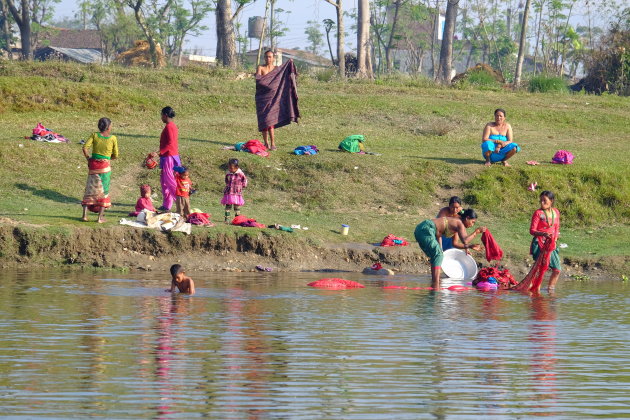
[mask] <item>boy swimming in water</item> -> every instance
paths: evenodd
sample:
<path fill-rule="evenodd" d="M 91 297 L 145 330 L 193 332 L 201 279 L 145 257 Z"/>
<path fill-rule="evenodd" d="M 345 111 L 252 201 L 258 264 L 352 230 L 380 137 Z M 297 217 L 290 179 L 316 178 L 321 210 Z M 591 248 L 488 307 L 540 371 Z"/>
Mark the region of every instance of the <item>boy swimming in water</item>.
<path fill-rule="evenodd" d="M 185 272 L 180 264 L 175 264 L 170 267 L 170 272 L 172 276 L 171 288 L 166 290 L 168 292 L 174 293 L 176 286 L 180 293 L 186 293 L 192 295 L 195 293 L 195 288 L 193 280 L 189 277 L 185 275 Z"/>

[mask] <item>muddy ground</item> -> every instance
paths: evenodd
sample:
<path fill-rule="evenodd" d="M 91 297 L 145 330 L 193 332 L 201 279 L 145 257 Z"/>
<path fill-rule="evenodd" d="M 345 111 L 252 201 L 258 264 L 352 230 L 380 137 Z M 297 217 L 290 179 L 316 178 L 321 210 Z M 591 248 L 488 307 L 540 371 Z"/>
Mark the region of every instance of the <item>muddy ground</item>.
<path fill-rule="evenodd" d="M 119 227 L 103 228 L 49 229 L 32 225 L 2 224 L 0 228 L 0 264 L 4 267 L 27 266 L 31 268 L 55 266 L 86 268 L 93 267 L 124 270 L 166 271 L 173 263 L 181 263 L 189 271 L 255 271 L 255 266 L 269 267 L 276 271 L 360 271 L 378 261 L 397 272 L 429 274 L 429 261 L 415 243 L 405 247 L 382 247 L 361 243 L 318 244 L 289 233 L 271 235 L 253 228 L 251 234 L 217 234 L 210 231 L 198 231 L 190 235 L 179 233 L 166 233 L 154 230 Z M 605 274 L 598 263 L 581 263 L 564 260 L 564 276 L 587 273 L 590 277 Z M 503 262 L 518 278 L 526 273 L 532 260 L 505 260 Z M 475 258 L 480 262 L 483 256 L 479 254 Z"/>

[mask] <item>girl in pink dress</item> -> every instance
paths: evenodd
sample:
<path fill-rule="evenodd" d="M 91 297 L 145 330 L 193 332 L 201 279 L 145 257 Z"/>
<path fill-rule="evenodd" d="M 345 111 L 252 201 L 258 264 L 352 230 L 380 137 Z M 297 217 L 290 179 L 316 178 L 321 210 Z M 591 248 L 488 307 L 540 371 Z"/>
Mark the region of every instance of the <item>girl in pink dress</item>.
<path fill-rule="evenodd" d="M 228 161 L 228 170 L 225 177 L 225 182 L 226 186 L 224 190 L 224 195 L 221 201 L 221 204 L 225 205 L 225 222 L 229 224 L 230 212 L 230 208 L 233 207 L 235 216 L 239 216 L 241 206 L 244 205 L 244 200 L 242 194 L 242 190 L 247 187 L 247 178 L 243 172 L 239 167 L 239 160 L 234 158 Z"/>

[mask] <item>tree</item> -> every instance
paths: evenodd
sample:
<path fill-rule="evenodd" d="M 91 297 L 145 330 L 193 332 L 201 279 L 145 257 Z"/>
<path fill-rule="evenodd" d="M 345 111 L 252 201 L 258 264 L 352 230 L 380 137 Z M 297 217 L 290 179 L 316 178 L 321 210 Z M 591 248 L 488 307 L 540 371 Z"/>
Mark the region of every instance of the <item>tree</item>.
<path fill-rule="evenodd" d="M 190 0 L 189 8 L 184 7 L 182 0 L 176 0 L 173 4 L 169 21 L 168 30 L 168 49 L 171 60 L 177 56 L 177 65 L 180 66 L 183 52 L 183 42 L 188 34 L 198 35 L 208 27 L 199 23 L 213 10 L 213 8 L 210 0 Z"/>
<path fill-rule="evenodd" d="M 357 77 L 362 78 L 372 78 L 373 76 L 370 51 L 370 41 L 369 37 L 370 33 L 370 13 L 369 0 L 359 0 L 358 6 L 357 27 Z"/>
<path fill-rule="evenodd" d="M 323 44 L 323 35 L 320 30 L 318 21 L 313 20 L 307 21 L 307 26 L 305 30 L 305 33 L 310 44 L 308 50 L 314 54 L 318 54 L 319 49 Z"/>
<path fill-rule="evenodd" d="M 232 0 L 216 0 L 216 12 L 215 10 L 216 24 L 217 42 L 216 55 L 217 59 L 223 66 L 231 68 L 236 68 L 238 64 L 237 56 L 236 52 L 235 31 L 234 23 L 238 16 L 245 6 L 256 0 L 235 0 L 237 5 L 236 10 L 232 12 Z"/>
<path fill-rule="evenodd" d="M 332 29 L 334 25 L 334 21 L 330 19 L 324 19 L 323 22 L 329 51 L 331 58 L 331 62 L 335 63 L 335 61 L 330 41 L 330 32 Z"/>
<path fill-rule="evenodd" d="M 0 0 L 0 6 L 2 14 L 0 17 L 0 22 L 2 34 L 2 38 L 0 41 L 0 45 L 1 49 L 5 50 L 9 59 L 13 59 L 12 49 L 11 46 L 13 42 L 13 36 L 11 28 L 10 14 L 8 8 L 8 6 L 5 0 Z"/>
<path fill-rule="evenodd" d="M 32 50 L 37 41 L 37 33 L 44 23 L 52 19 L 53 3 L 57 3 L 61 0 L 20 0 L 19 4 L 12 0 L 2 0 L 10 12 L 12 17 L 18 26 L 20 33 L 20 37 L 22 48 L 22 60 L 31 60 L 33 55 Z"/>
<path fill-rule="evenodd" d="M 440 53 L 440 61 L 438 75 L 438 79 L 446 83 L 450 83 L 451 79 L 452 64 L 453 46 L 454 33 L 456 24 L 457 12 L 459 0 L 448 0 L 445 18 L 445 24 Z"/>
<path fill-rule="evenodd" d="M 522 67 L 525 54 L 525 44 L 528 21 L 529 11 L 531 0 L 526 0 L 524 8 L 521 26 L 521 31 L 519 43 L 519 48 L 514 80 L 514 87 L 518 89 L 521 79 Z"/>
<path fill-rule="evenodd" d="M 132 8 L 136 22 L 145 36 L 149 45 L 149 51 L 153 66 L 158 68 L 160 61 L 157 51 L 157 44 L 164 45 L 164 40 L 161 36 L 161 30 L 164 26 L 170 9 L 174 0 L 167 0 L 161 5 L 156 1 L 151 3 L 147 6 L 144 0 L 127 0 L 127 4 Z"/>
<path fill-rule="evenodd" d="M 343 14 L 343 0 L 324 0 L 328 3 L 332 5 L 336 8 L 337 22 L 337 62 L 339 75 L 341 78 L 345 78 L 345 32 Z"/>

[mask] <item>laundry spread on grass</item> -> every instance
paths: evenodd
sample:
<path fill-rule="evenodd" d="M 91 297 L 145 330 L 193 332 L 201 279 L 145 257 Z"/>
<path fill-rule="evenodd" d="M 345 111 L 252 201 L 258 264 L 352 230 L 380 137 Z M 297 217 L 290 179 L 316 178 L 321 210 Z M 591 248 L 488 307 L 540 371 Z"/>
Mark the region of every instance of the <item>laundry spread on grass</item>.
<path fill-rule="evenodd" d="M 191 234 L 191 224 L 186 222 L 186 221 L 182 216 L 177 213 L 170 213 L 172 212 L 158 214 L 145 209 L 140 212 L 135 220 L 129 220 L 124 218 L 120 219 L 119 224 L 126 225 L 138 228 L 150 228 L 160 230 L 166 232 L 182 232 L 187 234 Z"/>
<path fill-rule="evenodd" d="M 406 246 L 410 244 L 403 238 L 397 237 L 392 234 L 388 234 L 382 241 L 379 246 L 385 247 L 400 246 Z"/>
<path fill-rule="evenodd" d="M 296 155 L 313 155 L 318 154 L 319 150 L 316 145 L 305 145 L 303 146 L 299 146 L 294 149 L 293 153 Z"/>
<path fill-rule="evenodd" d="M 62 135 L 51 130 L 45 127 L 42 123 L 38 123 L 36 127 L 32 131 L 32 135 L 30 139 L 37 141 L 52 143 L 68 143 L 71 141 Z"/>
<path fill-rule="evenodd" d="M 269 153 L 264 145 L 257 139 L 253 139 L 246 142 L 238 142 L 233 145 L 235 146 L 223 146 L 222 149 L 225 150 L 231 150 L 255 154 L 264 157 L 268 157 Z"/>

